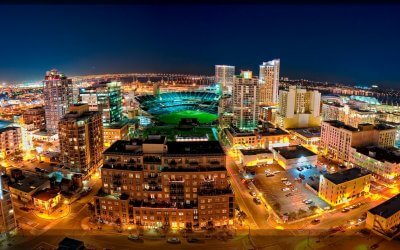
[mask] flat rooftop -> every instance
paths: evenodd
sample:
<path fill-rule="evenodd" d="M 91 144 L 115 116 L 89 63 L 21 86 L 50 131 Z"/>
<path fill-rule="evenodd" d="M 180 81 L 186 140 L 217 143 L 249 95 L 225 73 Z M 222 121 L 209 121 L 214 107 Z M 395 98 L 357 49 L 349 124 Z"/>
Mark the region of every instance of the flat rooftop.
<path fill-rule="evenodd" d="M 294 159 L 302 157 L 308 157 L 317 155 L 308 149 L 300 145 L 293 145 L 295 146 L 276 147 L 272 149 L 274 150 L 280 154 L 280 155 L 286 159 Z"/>
<path fill-rule="evenodd" d="M 375 215 L 378 215 L 384 218 L 389 218 L 400 210 L 400 194 L 397 194 L 397 195 L 388 200 L 373 208 L 369 210 L 369 212 Z"/>
<path fill-rule="evenodd" d="M 222 147 L 218 141 L 212 141 L 190 142 L 178 142 L 170 141 L 172 142 L 167 142 L 168 152 L 167 150 L 167 155 L 225 155 L 225 153 Z"/>
<path fill-rule="evenodd" d="M 360 168 L 353 168 L 342 171 L 330 174 L 324 174 L 324 177 L 335 184 L 339 184 L 347 182 L 370 174 L 370 172 L 366 170 L 364 170 Z"/>
<path fill-rule="evenodd" d="M 25 178 L 16 182 L 9 186 L 11 187 L 18 190 L 28 193 L 36 189 L 44 184 L 49 181 L 48 178 L 42 178 L 38 176 L 35 176 L 31 175 L 33 176 L 28 176 Z"/>
<path fill-rule="evenodd" d="M 261 134 L 263 136 L 269 136 L 284 135 L 288 135 L 289 133 L 279 128 L 267 127 L 269 128 L 264 128 L 264 129 L 258 132 L 258 134 Z"/>
<path fill-rule="evenodd" d="M 243 155 L 255 155 L 259 154 L 272 153 L 270 150 L 266 149 L 253 149 L 245 150 L 247 149 L 242 149 L 240 150 Z"/>
<path fill-rule="evenodd" d="M 60 192 L 59 190 L 54 190 L 46 189 L 44 190 L 38 191 L 34 196 L 34 198 L 45 201 L 47 201 L 51 199 L 56 197 Z"/>
<path fill-rule="evenodd" d="M 342 128 L 346 130 L 352 131 L 356 132 L 354 131 L 359 131 L 359 129 L 345 124 L 343 122 L 336 120 L 333 120 L 329 121 L 323 121 L 337 128 Z"/>
<path fill-rule="evenodd" d="M 312 128 L 294 129 L 290 130 L 292 131 L 303 136 L 307 138 L 311 138 L 320 137 L 321 133 L 321 127 L 312 127 Z"/>
<path fill-rule="evenodd" d="M 143 141 L 143 144 L 164 144 L 166 140 L 166 136 L 153 135 L 149 135 L 148 138 Z"/>
<path fill-rule="evenodd" d="M 374 146 L 366 146 L 364 147 L 357 147 L 355 148 L 357 152 L 370 157 L 379 161 L 384 162 L 386 161 L 392 163 L 400 163 L 400 149 L 393 147 L 389 148 L 385 148 Z"/>
<path fill-rule="evenodd" d="M 140 139 L 134 139 L 130 140 L 119 140 L 115 142 L 108 148 L 104 151 L 104 154 L 130 154 L 141 155 L 142 153 L 142 147 L 143 141 Z"/>

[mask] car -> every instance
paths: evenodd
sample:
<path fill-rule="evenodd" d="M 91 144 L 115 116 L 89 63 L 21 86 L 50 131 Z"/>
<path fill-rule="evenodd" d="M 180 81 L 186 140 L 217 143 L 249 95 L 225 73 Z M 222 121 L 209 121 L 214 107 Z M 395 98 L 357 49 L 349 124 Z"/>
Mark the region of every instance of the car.
<path fill-rule="evenodd" d="M 315 225 L 316 224 L 320 223 L 320 219 L 316 218 L 317 219 L 314 219 L 310 222 Z"/>
<path fill-rule="evenodd" d="M 306 205 L 312 204 L 314 202 L 311 200 L 306 200 L 308 201 L 304 202 Z"/>
<path fill-rule="evenodd" d="M 326 206 L 322 209 L 326 211 L 331 209 L 331 207 L 330 206 Z"/>
<path fill-rule="evenodd" d="M 270 173 L 272 171 L 270 169 L 266 169 L 265 172 L 266 173 Z"/>
<path fill-rule="evenodd" d="M 283 190 L 281 191 L 284 191 L 285 192 L 290 190 L 290 188 L 286 187 L 281 189 Z"/>
<path fill-rule="evenodd" d="M 313 168 L 309 165 L 305 166 L 306 169 L 310 169 Z"/>
<path fill-rule="evenodd" d="M 273 177 L 275 175 L 271 173 L 267 173 L 266 176 L 267 177 Z"/>
<path fill-rule="evenodd" d="M 133 234 L 131 235 L 129 235 L 128 238 L 130 240 L 135 241 L 140 239 L 139 235 Z"/>
<path fill-rule="evenodd" d="M 286 182 L 285 185 L 287 186 L 291 186 L 293 184 L 290 182 Z"/>
<path fill-rule="evenodd" d="M 187 242 L 190 243 L 199 243 L 200 241 L 200 239 L 196 238 L 189 237 L 188 239 L 187 237 Z"/>
<path fill-rule="evenodd" d="M 285 195 L 286 197 L 293 196 L 293 193 L 289 193 Z"/>
<path fill-rule="evenodd" d="M 167 239 L 167 243 L 176 244 L 180 244 L 180 239 L 177 237 L 171 237 Z"/>
<path fill-rule="evenodd" d="M 287 181 L 289 179 L 285 178 L 281 178 L 281 181 Z"/>
<path fill-rule="evenodd" d="M 367 219 L 365 218 L 360 218 L 356 221 L 359 223 L 361 223 Z"/>
<path fill-rule="evenodd" d="M 42 173 L 45 171 L 41 168 L 35 167 L 35 171 L 38 172 Z"/>
<path fill-rule="evenodd" d="M 261 203 L 261 199 L 257 197 L 254 197 L 253 200 L 257 205 L 260 205 Z"/>
<path fill-rule="evenodd" d="M 304 181 L 305 177 L 303 174 L 302 174 L 299 174 L 299 178 L 303 179 Z"/>
<path fill-rule="evenodd" d="M 278 171 L 274 171 L 273 174 L 278 174 L 282 171 L 276 170 Z"/>
<path fill-rule="evenodd" d="M 370 249 L 377 249 L 379 246 L 379 244 L 374 244 L 370 246 Z"/>
<path fill-rule="evenodd" d="M 251 196 L 256 197 L 256 192 L 252 191 L 250 192 L 249 192 Z"/>
<path fill-rule="evenodd" d="M 299 167 L 296 168 L 296 169 L 301 172 L 301 171 L 305 170 L 303 168 Z"/>
<path fill-rule="evenodd" d="M 343 213 L 346 213 L 350 211 L 350 209 L 349 208 L 345 208 L 344 209 L 343 208 L 341 212 Z"/>
<path fill-rule="evenodd" d="M 290 191 L 294 192 L 298 190 L 297 188 L 290 189 L 292 190 Z"/>
<path fill-rule="evenodd" d="M 309 179 L 313 181 L 315 180 L 313 176 L 310 176 Z"/>

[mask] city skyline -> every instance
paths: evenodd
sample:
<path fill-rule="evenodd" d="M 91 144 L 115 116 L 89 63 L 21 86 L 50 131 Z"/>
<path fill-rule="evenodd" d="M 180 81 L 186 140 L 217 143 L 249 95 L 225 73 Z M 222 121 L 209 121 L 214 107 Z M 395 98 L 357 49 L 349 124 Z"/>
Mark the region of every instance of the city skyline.
<path fill-rule="evenodd" d="M 364 6 L 348 5 L 222 5 L 127 5 L 98 6 L 100 5 L 12 6 L 2 5 L 0 9 L 1 28 L 6 36 L 0 49 L 3 59 L 0 63 L 0 82 L 11 82 L 41 79 L 43 72 L 54 67 L 70 76 L 77 75 L 111 73 L 144 72 L 180 73 L 213 75 L 214 65 L 221 64 L 236 66 L 236 73 L 248 69 L 259 75 L 259 64 L 273 58 L 281 58 L 282 70 L 279 76 L 360 85 L 369 85 L 376 84 L 383 87 L 399 88 L 400 76 L 395 72 L 398 65 L 396 57 L 400 51 L 396 45 L 400 40 L 400 36 L 393 31 L 400 22 L 400 17 L 396 16 L 400 6 L 394 5 L 368 5 Z M 264 32 L 261 27 L 267 27 Z"/>

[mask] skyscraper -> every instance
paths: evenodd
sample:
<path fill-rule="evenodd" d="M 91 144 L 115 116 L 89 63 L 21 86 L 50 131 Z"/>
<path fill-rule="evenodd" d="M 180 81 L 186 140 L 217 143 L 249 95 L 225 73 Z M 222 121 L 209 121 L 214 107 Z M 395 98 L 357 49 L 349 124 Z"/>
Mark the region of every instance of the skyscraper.
<path fill-rule="evenodd" d="M 233 113 L 234 115 L 233 122 L 235 126 L 241 129 L 252 129 L 257 127 L 259 108 L 258 104 L 259 102 L 259 90 L 258 79 L 252 77 L 252 71 L 242 71 L 240 76 L 234 76 L 234 84 L 232 100 L 233 104 Z"/>
<path fill-rule="evenodd" d="M 67 78 L 65 75 L 59 72 L 55 69 L 46 72 L 45 80 L 43 82 L 43 88 L 45 108 L 46 128 L 47 132 L 58 133 L 58 123 L 60 119 L 64 116 L 68 109 L 69 105 L 72 101 L 72 80 Z"/>
<path fill-rule="evenodd" d="M 122 119 L 122 107 L 121 86 L 121 82 L 102 82 L 88 88 L 81 88 L 79 92 L 80 92 L 80 100 L 84 103 L 88 103 L 90 111 L 98 111 L 101 113 L 103 125 L 107 126 L 114 123 L 120 122 Z"/>
<path fill-rule="evenodd" d="M 291 128 L 302 128 L 320 126 L 320 122 L 321 94 L 317 91 L 309 91 L 305 89 L 296 88 L 296 86 L 290 86 L 288 90 L 281 90 L 279 94 L 279 100 L 278 111 L 276 117 L 276 123 L 281 127 L 290 129 Z"/>
<path fill-rule="evenodd" d="M 220 83 L 222 85 L 224 92 L 231 93 L 232 93 L 233 84 L 233 80 L 235 72 L 235 66 L 221 65 L 215 65 L 215 81 L 216 83 Z"/>
<path fill-rule="evenodd" d="M 279 79 L 280 65 L 280 59 L 275 59 L 267 62 L 263 62 L 260 66 L 259 78 L 260 86 L 260 104 L 271 105 L 277 104 L 278 100 Z"/>
<path fill-rule="evenodd" d="M 100 113 L 91 111 L 90 112 L 87 104 L 75 104 L 70 107 L 70 112 L 65 115 L 59 122 L 59 132 L 61 155 L 61 160 L 63 164 L 73 172 L 81 173 L 87 175 L 96 170 L 102 164 L 103 138 L 103 127 Z"/>

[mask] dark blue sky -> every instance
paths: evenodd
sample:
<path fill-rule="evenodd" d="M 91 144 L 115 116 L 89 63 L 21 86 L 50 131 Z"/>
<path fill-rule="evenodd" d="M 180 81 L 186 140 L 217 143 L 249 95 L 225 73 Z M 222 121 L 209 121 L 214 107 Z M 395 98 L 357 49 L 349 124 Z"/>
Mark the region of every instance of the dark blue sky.
<path fill-rule="evenodd" d="M 56 68 L 68 75 L 123 72 L 157 72 L 213 74 L 214 64 L 228 64 L 237 66 L 237 69 L 254 69 L 258 75 L 258 66 L 263 61 L 269 60 L 277 57 L 281 58 L 281 76 L 318 80 L 362 84 L 378 84 L 387 86 L 400 87 L 400 5 L 194 5 L 150 6 L 132 5 L 48 6 L 0 5 L 0 81 L 16 81 L 41 79 L 47 69 Z"/>

